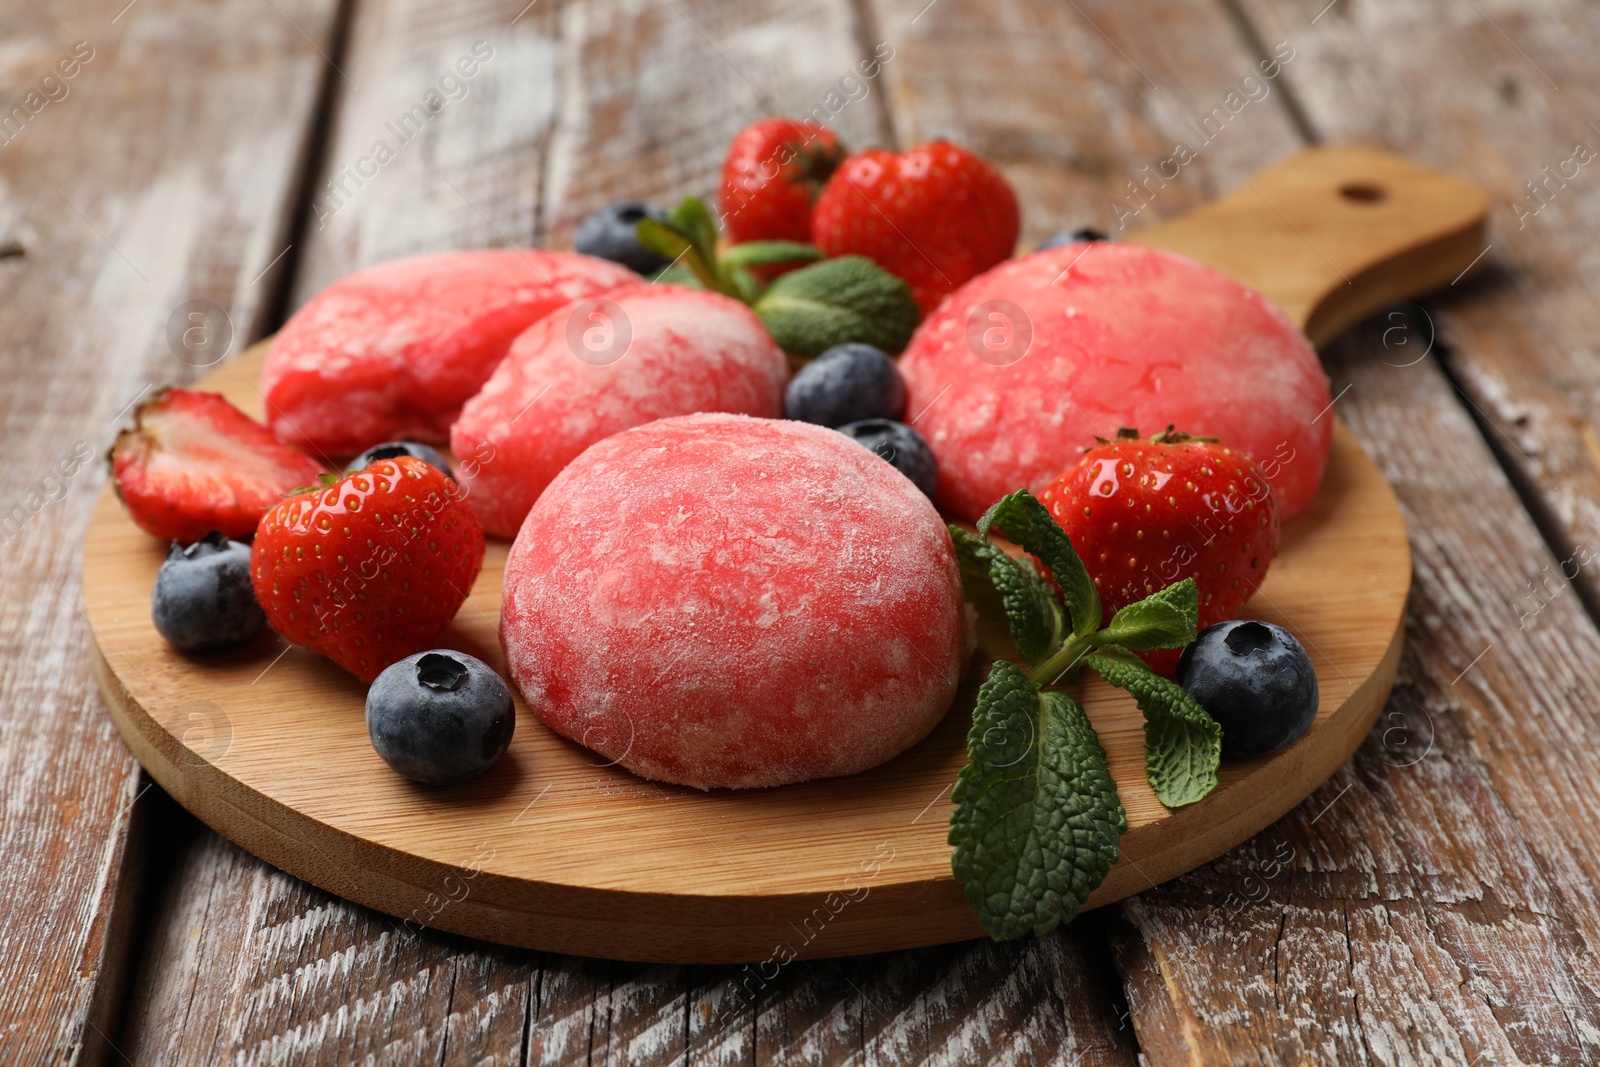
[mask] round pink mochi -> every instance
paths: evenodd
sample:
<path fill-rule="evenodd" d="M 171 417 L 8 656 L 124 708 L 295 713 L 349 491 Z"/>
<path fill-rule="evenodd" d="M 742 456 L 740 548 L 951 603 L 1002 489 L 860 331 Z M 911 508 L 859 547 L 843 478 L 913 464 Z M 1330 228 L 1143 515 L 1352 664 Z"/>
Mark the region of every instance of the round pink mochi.
<path fill-rule="evenodd" d="M 506 563 L 500 633 L 512 677 L 536 715 L 554 730 L 644 777 L 709 789 L 769 786 L 863 771 L 895 756 L 927 735 L 948 709 L 971 650 L 957 565 L 947 530 L 929 500 L 879 456 L 835 431 L 803 423 L 720 414 L 667 418 L 610 437 L 588 449 L 554 480 L 527 517 Z"/>
<path fill-rule="evenodd" d="M 573 300 L 639 281 L 638 275 L 613 263 L 573 253 L 536 250 L 480 249 L 422 255 L 378 264 L 351 274 L 323 290 L 290 317 L 272 343 L 261 380 L 269 425 L 280 440 L 331 457 L 350 456 L 383 441 L 403 439 L 443 442 L 463 403 L 484 384 L 515 338 L 535 319 Z"/>
<path fill-rule="evenodd" d="M 908 386 L 908 407 L 939 461 L 938 504 L 973 521 L 1001 497 L 1022 487 L 1038 494 L 1080 458 L 1097 436 L 1111 438 L 1124 425 L 1150 435 L 1174 423 L 1180 431 L 1214 438 L 1253 457 L 1276 492 L 1284 519 L 1306 510 L 1315 494 L 1332 443 L 1329 382 L 1306 336 L 1262 294 L 1211 268 L 1175 254 L 1132 243 L 1070 244 L 1006 262 L 957 289 L 918 329 L 899 364 Z"/>
<path fill-rule="evenodd" d="M 528 511 L 554 477 L 589 445 L 622 430 L 674 415 L 716 411 L 771 417 L 780 415 L 788 373 L 787 359 L 749 307 L 717 293 L 669 285 L 641 285 L 570 305 L 537 322 L 513 342 L 511 350 L 482 390 L 464 406 L 450 439 L 471 504 L 490 535 L 513 538 Z"/>

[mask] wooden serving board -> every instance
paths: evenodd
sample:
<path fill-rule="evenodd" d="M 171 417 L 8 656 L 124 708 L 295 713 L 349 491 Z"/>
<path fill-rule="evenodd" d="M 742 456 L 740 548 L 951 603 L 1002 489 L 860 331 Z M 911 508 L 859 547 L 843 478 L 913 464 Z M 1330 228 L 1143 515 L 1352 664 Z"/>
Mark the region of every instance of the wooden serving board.
<path fill-rule="evenodd" d="M 231 840 L 301 878 L 410 923 L 542 950 L 643 961 L 768 963 L 906 948 L 983 936 L 950 871 L 949 792 L 963 763 L 973 695 L 990 659 L 1011 652 L 1003 624 L 985 620 L 979 650 L 954 708 L 927 740 L 889 763 L 861 775 L 766 790 L 706 793 L 644 781 L 546 730 L 519 700 L 517 731 L 507 756 L 480 780 L 446 789 L 420 787 L 392 773 L 371 750 L 364 725 L 364 686 L 331 663 L 266 633 L 249 647 L 200 658 L 174 653 L 152 628 L 148 597 L 166 548 L 133 526 L 108 487 L 94 511 L 84 551 L 86 612 L 97 644 L 96 673 L 117 728 L 153 777 L 183 805 Z M 1245 614 L 1286 625 L 1312 654 L 1322 690 L 1317 722 L 1305 737 L 1277 755 L 1223 767 L 1219 789 L 1200 804 L 1170 812 L 1153 797 L 1143 774 L 1142 717 L 1128 697 L 1090 677 L 1079 694 L 1105 746 L 1130 821 L 1120 859 L 1087 906 L 1109 903 L 1187 871 L 1245 840 L 1301 801 L 1347 759 L 1371 728 L 1395 677 L 1411 570 L 1405 527 L 1393 493 L 1359 443 L 1335 420 L 1334 449 L 1313 509 L 1285 526 L 1280 556 Z M 1256 176 L 1241 192 L 1136 238 L 1216 263 L 1275 298 L 1321 337 L 1391 301 L 1418 294 L 1470 268 L 1481 245 L 1487 198 L 1474 187 L 1374 151 L 1345 149 L 1307 152 Z M 478 584 L 439 646 L 461 648 L 504 670 L 496 633 L 506 543 L 491 541 Z M 259 417 L 263 341 L 201 382 Z"/>

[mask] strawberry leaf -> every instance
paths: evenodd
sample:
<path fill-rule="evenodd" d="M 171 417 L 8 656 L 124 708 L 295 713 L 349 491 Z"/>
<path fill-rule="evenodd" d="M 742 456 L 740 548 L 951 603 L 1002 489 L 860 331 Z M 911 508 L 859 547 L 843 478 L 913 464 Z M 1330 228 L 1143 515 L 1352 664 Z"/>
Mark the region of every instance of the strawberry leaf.
<path fill-rule="evenodd" d="M 1073 635 L 1080 638 L 1092 635 L 1100 628 L 1102 609 L 1097 591 L 1068 537 L 1043 505 L 1024 488 L 1004 497 L 987 511 L 976 524 L 979 536 L 986 538 L 993 527 L 1037 558 L 1049 569 L 1056 583 L 1062 590 L 1071 618 Z"/>
<path fill-rule="evenodd" d="M 1117 612 L 1108 627 L 1096 636 L 1099 643 L 1114 643 L 1135 651 L 1182 647 L 1195 641 L 1198 621 L 1198 601 L 1196 584 L 1191 576 Z"/>
<path fill-rule="evenodd" d="M 1059 647 L 1063 636 L 1065 611 L 1053 592 L 1038 574 L 1031 561 L 1011 557 L 997 546 L 952 524 L 949 528 L 963 572 L 988 582 L 1000 599 L 1005 612 L 1017 654 L 1031 665 L 1047 657 Z"/>
<path fill-rule="evenodd" d="M 979 692 L 968 741 L 970 762 L 962 771 L 952 795 L 957 807 L 951 818 L 952 871 L 990 936 L 999 940 L 1047 933 L 1074 916 L 1119 856 L 1119 841 L 1128 824 L 1099 739 L 1080 705 L 1063 691 L 1042 691 L 1012 663 L 996 660 Z"/>
<path fill-rule="evenodd" d="M 1086 663 L 1109 683 L 1130 693 L 1145 716 L 1146 775 L 1159 800 L 1171 809 L 1200 801 L 1217 787 L 1221 750 L 1221 728 L 1189 693 L 1176 683 L 1154 673 L 1144 663 L 1125 650 L 1114 646 L 1087 656 Z"/>

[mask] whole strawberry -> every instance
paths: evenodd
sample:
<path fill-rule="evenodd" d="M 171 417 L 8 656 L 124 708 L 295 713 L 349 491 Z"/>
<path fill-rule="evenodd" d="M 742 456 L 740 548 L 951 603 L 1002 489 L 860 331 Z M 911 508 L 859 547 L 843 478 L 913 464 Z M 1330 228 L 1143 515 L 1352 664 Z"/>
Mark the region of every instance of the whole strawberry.
<path fill-rule="evenodd" d="M 193 544 L 212 530 L 240 540 L 250 538 L 264 513 L 295 488 L 314 483 L 325 468 L 320 462 L 278 441 L 266 427 L 252 419 L 219 394 L 172 388 L 162 390 L 137 408 L 134 427 L 118 435 L 109 455 L 113 484 L 135 524 L 157 538 Z"/>
<path fill-rule="evenodd" d="M 814 122 L 777 117 L 761 120 L 744 128 L 733 140 L 723 166 L 720 199 L 726 233 L 732 243 L 760 240 L 810 241 L 812 208 L 818 194 L 845 154 L 832 130 Z"/>
<path fill-rule="evenodd" d="M 463 489 L 436 468 L 411 456 L 379 461 L 322 488 L 297 494 L 277 505 L 262 518 L 252 547 L 251 576 L 254 592 L 271 626 L 288 640 L 321 653 L 369 683 L 389 664 L 432 646 L 460 608 L 480 570 L 484 553 L 484 536 L 478 519 L 468 506 Z"/>
<path fill-rule="evenodd" d="M 1278 504 L 1264 476 L 1250 458 L 1209 439 L 1191 437 L 1170 429 L 1145 441 L 1134 430 L 1122 429 L 1117 438 L 1087 451 L 1079 465 L 1063 474 L 1045 490 L 1041 500 L 1068 535 L 1094 581 L 1107 615 L 1189 576 L 1197 583 L 1200 629 L 1235 617 L 1264 579 L 1279 544 Z M 1180 649 L 1144 653 L 1152 669 L 1171 677 Z"/>
<path fill-rule="evenodd" d="M 827 255 L 862 254 L 907 281 L 924 315 L 933 309 L 945 294 L 1012 255 L 1020 229 L 1017 196 L 997 169 L 977 155 L 949 142 L 931 142 L 900 153 L 876 149 L 849 157 L 834 173 L 818 199 L 812 215 L 811 241 Z"/>

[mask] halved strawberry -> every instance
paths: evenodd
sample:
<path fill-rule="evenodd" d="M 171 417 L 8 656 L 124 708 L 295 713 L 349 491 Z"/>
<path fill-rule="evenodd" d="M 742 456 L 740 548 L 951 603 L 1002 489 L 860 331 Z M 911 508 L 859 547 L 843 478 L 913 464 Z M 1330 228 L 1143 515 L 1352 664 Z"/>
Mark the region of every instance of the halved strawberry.
<path fill-rule="evenodd" d="M 325 468 L 316 460 L 278 441 L 266 427 L 252 419 L 219 394 L 172 388 L 162 390 L 136 409 L 134 427 L 118 435 L 109 456 L 114 487 L 137 525 L 155 537 L 190 543 L 214 530 L 234 539 L 250 539 L 263 515 L 293 489 L 314 484 Z"/>

